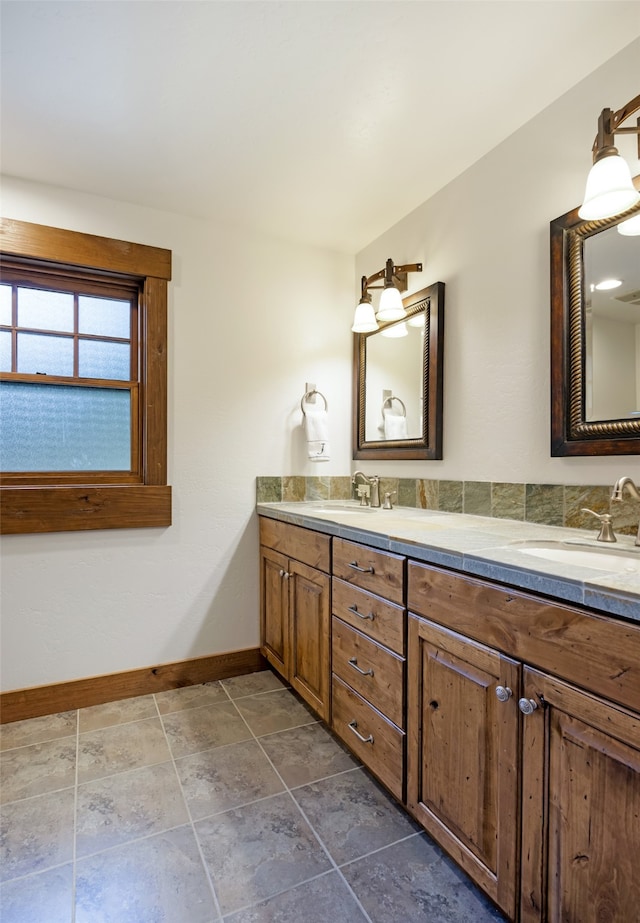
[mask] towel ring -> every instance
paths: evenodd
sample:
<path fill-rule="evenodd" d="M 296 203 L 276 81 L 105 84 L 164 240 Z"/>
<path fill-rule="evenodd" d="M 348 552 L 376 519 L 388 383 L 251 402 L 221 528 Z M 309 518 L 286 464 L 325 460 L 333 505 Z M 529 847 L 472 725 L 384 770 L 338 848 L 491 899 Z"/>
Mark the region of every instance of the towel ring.
<path fill-rule="evenodd" d="M 317 395 L 323 399 L 325 412 L 328 408 L 328 403 L 324 395 L 320 392 L 316 390 L 312 390 L 305 393 L 302 398 L 300 406 L 303 414 L 306 415 L 306 412 L 304 408 L 304 403 L 310 396 Z"/>
<path fill-rule="evenodd" d="M 402 416 L 406 418 L 406 407 L 403 401 L 399 398 L 394 396 L 390 396 L 384 400 L 382 405 L 381 412 L 384 419 L 385 413 L 385 408 L 387 404 L 390 404 L 394 401 L 398 401 L 402 408 Z"/>

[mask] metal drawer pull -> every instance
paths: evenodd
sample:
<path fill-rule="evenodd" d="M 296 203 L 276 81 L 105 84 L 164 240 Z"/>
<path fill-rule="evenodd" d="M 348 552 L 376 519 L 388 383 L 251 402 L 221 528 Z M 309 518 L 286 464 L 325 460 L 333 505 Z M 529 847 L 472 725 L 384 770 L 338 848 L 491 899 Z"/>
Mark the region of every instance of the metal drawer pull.
<path fill-rule="evenodd" d="M 513 694 L 512 690 L 507 686 L 498 685 L 496 688 L 496 695 L 499 701 L 503 702 L 507 702 L 511 698 Z"/>
<path fill-rule="evenodd" d="M 373 621 L 375 617 L 373 611 L 365 615 L 359 612 L 356 605 L 348 607 L 348 610 L 360 618 L 364 620 L 369 620 Z"/>
<path fill-rule="evenodd" d="M 357 664 L 357 659 L 354 657 L 347 662 L 359 673 L 364 676 L 374 676 L 374 672 L 373 669 L 366 670 L 362 670 Z"/>
<path fill-rule="evenodd" d="M 362 743 L 373 744 L 374 740 L 373 735 L 369 734 L 369 736 L 365 738 L 358 732 L 357 727 L 357 722 L 358 721 L 354 720 L 349 723 L 349 727 Z"/>
<path fill-rule="evenodd" d="M 361 573 L 367 573 L 374 574 L 374 568 L 372 565 L 366 568 L 359 567 L 356 561 L 348 563 L 350 567 Z"/>

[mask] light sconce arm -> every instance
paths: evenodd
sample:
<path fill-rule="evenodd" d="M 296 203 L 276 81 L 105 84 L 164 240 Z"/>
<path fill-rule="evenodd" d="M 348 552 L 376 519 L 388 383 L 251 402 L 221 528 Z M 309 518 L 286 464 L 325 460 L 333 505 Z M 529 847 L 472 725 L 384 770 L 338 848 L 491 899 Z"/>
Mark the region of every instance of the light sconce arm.
<path fill-rule="evenodd" d="M 422 272 L 422 263 L 417 263 L 396 265 L 390 257 L 386 262 L 384 268 L 369 276 L 362 276 L 361 283 L 361 297 L 356 309 L 352 331 L 358 333 L 372 332 L 377 329 L 380 321 L 389 321 L 401 319 L 405 314 L 400 293 L 407 290 L 407 277 L 409 272 Z M 382 292 L 378 314 L 374 313 L 370 291 L 381 288 Z M 383 280 L 383 285 L 374 284 Z"/>
<path fill-rule="evenodd" d="M 603 109 L 598 120 L 598 131 L 592 147 L 593 165 L 588 175 L 583 204 L 578 213 L 583 220 L 597 220 L 613 217 L 626 211 L 640 201 L 640 193 L 635 189 L 628 164 L 620 155 L 614 144 L 616 134 L 635 134 L 638 138 L 638 155 L 640 159 L 640 117 L 635 126 L 623 126 L 624 121 L 640 110 L 640 94 L 618 110 Z"/>

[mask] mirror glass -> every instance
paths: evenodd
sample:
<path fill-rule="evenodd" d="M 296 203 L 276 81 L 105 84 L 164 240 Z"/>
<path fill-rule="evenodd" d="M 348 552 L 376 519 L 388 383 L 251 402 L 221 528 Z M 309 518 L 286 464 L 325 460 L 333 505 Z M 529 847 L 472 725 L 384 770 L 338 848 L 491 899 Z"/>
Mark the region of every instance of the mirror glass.
<path fill-rule="evenodd" d="M 580 455 L 623 455 L 640 453 L 640 237 L 621 234 L 618 226 L 631 217 L 640 216 L 640 205 L 618 216 L 594 221 L 582 221 L 575 210 L 551 222 L 551 456 Z M 633 181 L 640 190 L 640 176 Z"/>
<path fill-rule="evenodd" d="M 356 334 L 354 338 L 354 458 L 442 458 L 442 341 L 444 326 L 444 283 L 435 284 L 402 300 L 407 316 L 404 320 L 381 324 L 380 329 L 368 334 Z"/>
<path fill-rule="evenodd" d="M 425 312 L 424 308 L 408 320 L 391 323 L 377 336 L 368 338 L 366 342 L 366 360 L 365 391 L 366 397 L 365 442 L 383 440 L 420 439 L 423 434 L 423 398 L 422 394 L 425 321 Z M 376 405 L 375 398 L 376 393 L 380 397 Z"/>
<path fill-rule="evenodd" d="M 585 362 L 585 421 L 606 421 L 640 416 L 640 236 L 622 236 L 615 227 L 610 227 L 584 240 Z"/>

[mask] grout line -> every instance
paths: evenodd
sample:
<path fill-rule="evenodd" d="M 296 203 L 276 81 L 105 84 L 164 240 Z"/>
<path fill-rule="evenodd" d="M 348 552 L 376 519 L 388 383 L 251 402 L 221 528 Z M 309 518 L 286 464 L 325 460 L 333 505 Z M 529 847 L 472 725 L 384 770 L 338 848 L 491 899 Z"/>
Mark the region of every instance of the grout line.
<path fill-rule="evenodd" d="M 218 921 L 222 920 L 222 912 L 211 873 L 203 852 L 199 837 L 196 830 L 194 821 L 178 770 L 170 741 L 167 734 L 157 701 L 154 693 L 154 700 L 163 732 L 169 751 L 175 775 L 187 814 L 188 820 L 196 845 L 213 900 L 214 906 L 217 913 Z"/>
<path fill-rule="evenodd" d="M 80 710 L 76 709 L 76 750 L 75 773 L 74 800 L 73 823 L 72 871 L 71 912 L 71 923 L 75 923 L 76 913 L 77 861 L 77 834 L 78 812 L 78 789 L 79 777 L 80 723 Z"/>

